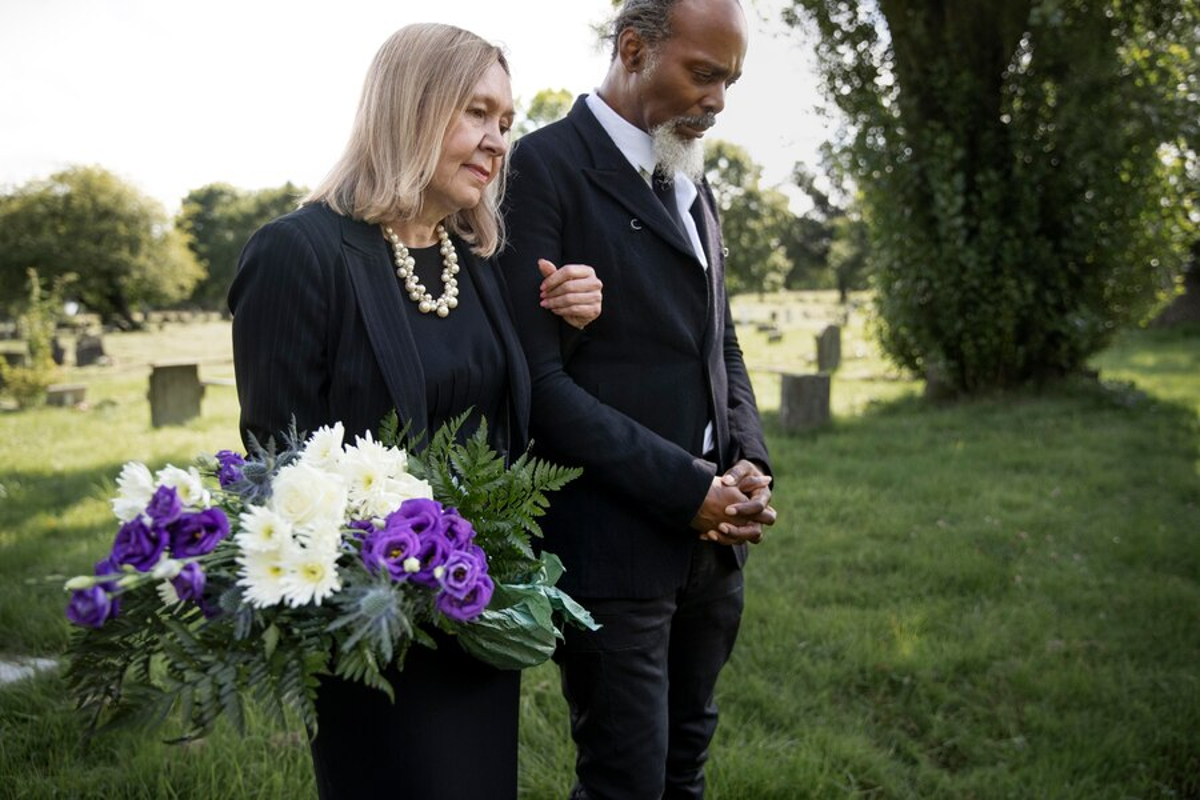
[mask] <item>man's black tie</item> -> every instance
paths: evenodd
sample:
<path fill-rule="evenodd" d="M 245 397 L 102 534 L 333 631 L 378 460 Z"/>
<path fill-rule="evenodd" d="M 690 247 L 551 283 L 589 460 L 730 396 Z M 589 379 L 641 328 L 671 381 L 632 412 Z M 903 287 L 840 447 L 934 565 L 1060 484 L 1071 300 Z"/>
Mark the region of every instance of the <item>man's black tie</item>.
<path fill-rule="evenodd" d="M 675 197 L 673 182 L 671 177 L 656 169 L 652 176 L 651 184 L 655 195 L 664 206 L 686 240 L 688 237 L 687 230 L 680 215 Z"/>

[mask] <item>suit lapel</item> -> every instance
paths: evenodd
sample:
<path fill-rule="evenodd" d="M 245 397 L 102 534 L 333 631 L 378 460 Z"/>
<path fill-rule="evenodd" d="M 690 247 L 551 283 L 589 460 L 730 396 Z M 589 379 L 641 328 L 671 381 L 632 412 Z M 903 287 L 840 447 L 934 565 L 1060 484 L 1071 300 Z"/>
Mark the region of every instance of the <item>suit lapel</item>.
<path fill-rule="evenodd" d="M 342 217 L 343 253 L 359 309 L 371 347 L 401 422 L 412 421 L 414 434 L 425 435 L 424 429 L 428 416 L 424 387 L 425 382 L 423 370 L 402 305 L 404 299 L 392 270 L 391 259 L 383 235 L 372 225 Z"/>
<path fill-rule="evenodd" d="M 695 260 L 695 254 L 692 247 L 660 201 L 655 196 L 642 178 L 626 162 L 624 170 L 586 168 L 581 171 L 597 188 L 608 194 L 625 208 L 630 214 L 630 228 L 635 231 L 645 228 L 657 235 L 685 255 Z"/>
<path fill-rule="evenodd" d="M 692 246 L 661 202 L 655 197 L 649 185 L 628 161 L 587 106 L 586 101 L 581 97 L 576 102 L 567 117 L 577 129 L 590 151 L 593 166 L 583 168 L 582 172 L 591 183 L 621 204 L 631 216 L 630 227 L 634 230 L 649 229 L 689 258 L 696 260 Z"/>

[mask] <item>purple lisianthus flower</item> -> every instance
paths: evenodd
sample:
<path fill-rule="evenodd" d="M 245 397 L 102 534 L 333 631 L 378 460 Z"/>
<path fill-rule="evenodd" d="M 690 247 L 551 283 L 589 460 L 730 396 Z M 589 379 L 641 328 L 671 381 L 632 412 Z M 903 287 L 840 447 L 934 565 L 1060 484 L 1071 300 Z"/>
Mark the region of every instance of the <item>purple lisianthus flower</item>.
<path fill-rule="evenodd" d="M 464 552 L 474 555 L 483 567 L 484 571 L 487 571 L 488 558 L 485 550 L 477 544 L 471 543 L 464 550 Z"/>
<path fill-rule="evenodd" d="M 420 537 L 420 548 L 417 554 L 421 569 L 411 575 L 411 581 L 430 588 L 438 588 L 440 584 L 437 573 L 445 564 L 453 549 L 448 539 L 440 531 L 427 531 Z"/>
<path fill-rule="evenodd" d="M 492 596 L 494 589 L 494 585 L 491 579 L 485 574 L 480 574 L 475 584 L 467 592 L 464 597 L 458 597 L 448 592 L 441 592 L 436 599 L 436 606 L 445 616 L 458 621 L 468 621 L 478 616 L 486 607 Z"/>
<path fill-rule="evenodd" d="M 360 539 L 364 539 L 376 530 L 374 524 L 369 520 L 353 520 L 347 523 L 348 527 L 358 532 L 353 535 Z"/>
<path fill-rule="evenodd" d="M 117 592 L 118 586 L 117 581 L 123 573 L 121 566 L 110 555 L 94 564 L 94 575 L 98 577 L 109 577 L 113 579 L 97 584 L 107 592 L 110 606 L 107 619 L 115 618 L 118 614 L 120 606 L 120 596 Z"/>
<path fill-rule="evenodd" d="M 421 541 L 415 532 L 403 525 L 393 525 L 380 530 L 375 530 L 365 538 L 361 555 L 364 564 L 371 574 L 376 574 L 381 566 L 387 570 L 393 580 L 398 582 L 407 580 L 411 575 L 405 570 L 404 563 L 408 558 L 418 557 L 421 550 Z"/>
<path fill-rule="evenodd" d="M 445 527 L 445 535 L 451 542 L 455 549 L 461 550 L 467 547 L 475 537 L 475 531 L 471 523 L 460 515 L 456 509 L 450 508 L 445 510 L 442 520 Z"/>
<path fill-rule="evenodd" d="M 202 597 L 207 578 L 200 565 L 196 562 L 190 562 L 185 564 L 177 576 L 171 579 L 171 583 L 180 599 L 199 602 Z"/>
<path fill-rule="evenodd" d="M 229 450 L 221 450 L 214 455 L 220 465 L 217 475 L 219 485 L 224 488 L 243 479 L 243 474 L 240 468 L 245 464 L 245 460 L 240 454 Z"/>
<path fill-rule="evenodd" d="M 70 621 L 77 625 L 88 627 L 99 628 L 109 619 L 116 616 L 116 608 L 107 591 L 99 585 L 93 587 L 72 592 L 66 613 Z"/>
<path fill-rule="evenodd" d="M 390 526 L 395 521 L 405 520 L 413 531 L 422 536 L 428 532 L 443 533 L 445 525 L 442 506 L 437 501 L 423 498 L 414 498 L 403 501 L 398 509 L 388 516 L 386 523 Z"/>
<path fill-rule="evenodd" d="M 486 575 L 486 562 L 473 553 L 465 551 L 456 551 L 451 553 L 445 564 L 440 583 L 443 591 L 461 600 L 466 597 L 478 582 L 481 575 Z"/>
<path fill-rule="evenodd" d="M 157 526 L 164 527 L 178 519 L 183 507 L 182 503 L 175 488 L 168 486 L 160 486 L 154 493 L 146 508 L 146 513 Z"/>
<path fill-rule="evenodd" d="M 100 577 L 113 576 L 114 581 L 103 584 L 100 584 L 110 588 L 110 592 L 115 586 L 115 579 L 119 577 L 122 573 L 120 566 L 113 558 L 111 554 L 100 561 L 95 562 L 94 567 L 94 575 Z"/>
<path fill-rule="evenodd" d="M 172 554 L 175 558 L 186 558 L 204 555 L 212 551 L 220 541 L 229 534 L 229 520 L 221 509 L 213 507 L 193 514 L 182 514 L 178 520 L 168 527 Z"/>
<path fill-rule="evenodd" d="M 152 569 L 160 559 L 167 542 L 167 534 L 160 526 L 147 526 L 142 518 L 138 517 L 122 525 L 116 535 L 109 560 L 115 565 L 129 564 L 139 571 L 146 572 Z"/>

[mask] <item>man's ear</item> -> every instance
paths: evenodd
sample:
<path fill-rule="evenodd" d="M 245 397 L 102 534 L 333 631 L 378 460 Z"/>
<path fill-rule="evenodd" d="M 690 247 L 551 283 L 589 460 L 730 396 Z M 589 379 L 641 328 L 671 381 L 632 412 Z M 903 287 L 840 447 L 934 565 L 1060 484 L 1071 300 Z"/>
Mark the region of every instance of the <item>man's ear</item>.
<path fill-rule="evenodd" d="M 626 71 L 630 73 L 638 73 L 644 69 L 649 55 L 648 47 L 642 37 L 632 28 L 625 28 L 618 37 L 618 55 Z"/>

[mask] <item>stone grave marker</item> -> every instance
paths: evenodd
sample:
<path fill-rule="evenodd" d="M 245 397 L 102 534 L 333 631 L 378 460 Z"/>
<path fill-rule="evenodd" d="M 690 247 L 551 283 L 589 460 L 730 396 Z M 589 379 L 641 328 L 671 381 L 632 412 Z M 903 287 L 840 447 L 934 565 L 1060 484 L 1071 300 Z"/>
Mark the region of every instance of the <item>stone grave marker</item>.
<path fill-rule="evenodd" d="M 76 341 L 75 352 L 76 366 L 81 367 L 102 363 L 106 357 L 101 336 L 84 333 L 80 335 Z"/>
<path fill-rule="evenodd" d="M 149 399 L 151 407 L 151 423 L 154 428 L 185 423 L 200 415 L 200 402 L 205 390 L 199 379 L 197 363 L 189 361 L 159 362 L 151 365 L 152 369 L 149 381 Z"/>
<path fill-rule="evenodd" d="M 781 425 L 785 431 L 792 432 L 811 430 L 828 425 L 831 421 L 830 399 L 831 377 L 827 372 L 818 374 L 800 375 L 783 374 L 781 382 L 781 396 L 780 417 Z"/>
<path fill-rule="evenodd" d="M 829 373 L 835 372 L 840 365 L 841 345 L 840 327 L 833 325 L 828 325 L 816 339 L 818 372 Z"/>
<path fill-rule="evenodd" d="M 46 402 L 48 406 L 71 407 L 83 402 L 86 394 L 86 385 L 77 383 L 65 383 L 61 384 L 52 384 L 46 388 Z"/>

